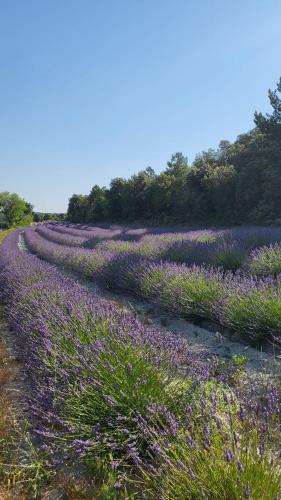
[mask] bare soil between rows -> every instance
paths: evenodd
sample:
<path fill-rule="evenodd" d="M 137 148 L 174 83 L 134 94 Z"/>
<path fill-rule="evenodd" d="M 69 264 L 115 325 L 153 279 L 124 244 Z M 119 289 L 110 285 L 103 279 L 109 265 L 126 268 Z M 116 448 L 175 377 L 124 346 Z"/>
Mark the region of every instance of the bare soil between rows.
<path fill-rule="evenodd" d="M 169 332 L 186 339 L 192 352 L 196 354 L 203 353 L 208 356 L 218 356 L 225 359 L 231 360 L 234 355 L 247 357 L 247 363 L 245 368 L 250 379 L 256 383 L 263 385 L 270 383 L 276 379 L 280 379 L 281 375 L 281 362 L 280 349 L 268 340 L 263 345 L 260 349 L 247 344 L 243 338 L 233 335 L 219 326 L 207 321 L 202 322 L 200 326 L 184 319 L 172 317 L 154 304 L 142 301 L 127 294 L 116 293 L 103 289 L 96 284 L 83 278 L 76 273 L 67 271 L 53 264 L 57 268 L 66 275 L 73 278 L 88 290 L 90 290 L 100 297 L 110 301 L 119 307 L 131 312 L 137 316 L 139 320 L 148 325 L 152 325 L 164 332 Z M 19 246 L 22 251 L 30 252 L 23 241 L 22 233 L 20 235 L 19 242 Z"/>

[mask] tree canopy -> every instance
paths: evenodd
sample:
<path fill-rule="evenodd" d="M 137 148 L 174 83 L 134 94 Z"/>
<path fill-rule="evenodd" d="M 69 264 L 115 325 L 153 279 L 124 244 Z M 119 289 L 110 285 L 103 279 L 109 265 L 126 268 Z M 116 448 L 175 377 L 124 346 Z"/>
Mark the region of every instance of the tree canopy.
<path fill-rule="evenodd" d="M 269 90 L 269 99 L 273 113 L 264 115 L 256 112 L 254 116 L 254 128 L 248 132 L 239 135 L 233 143 L 222 139 L 217 150 L 210 149 L 197 155 L 193 163 L 189 165 L 186 157 L 180 152 L 175 153 L 167 163 L 166 167 L 158 176 L 150 166 L 127 179 L 116 178 L 111 181 L 109 188 L 94 185 L 88 196 L 74 195 L 70 198 L 68 210 L 68 219 L 74 222 L 132 221 L 206 223 L 217 224 L 268 223 L 281 223 L 281 77 L 275 91 Z"/>
<path fill-rule="evenodd" d="M 33 208 L 31 204 L 20 198 L 18 194 L 14 193 L 4 192 L 0 192 L 0 226 L 9 228 L 15 226 L 23 224 L 29 224 L 32 220 L 32 212 Z"/>

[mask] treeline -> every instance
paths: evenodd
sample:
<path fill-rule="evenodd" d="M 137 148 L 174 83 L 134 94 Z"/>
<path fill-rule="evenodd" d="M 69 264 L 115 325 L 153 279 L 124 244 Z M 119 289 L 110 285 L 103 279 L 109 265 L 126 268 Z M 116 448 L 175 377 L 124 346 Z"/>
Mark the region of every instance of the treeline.
<path fill-rule="evenodd" d="M 33 214 L 33 218 L 34 222 L 54 221 L 58 221 L 62 222 L 65 220 L 66 214 L 64 213 L 52 213 L 38 212 L 34 212 Z"/>
<path fill-rule="evenodd" d="M 271 114 L 255 113 L 254 120 L 255 126 L 250 132 L 239 135 L 234 143 L 222 140 L 217 150 L 210 149 L 198 155 L 192 165 L 188 164 L 187 158 L 181 153 L 174 154 L 168 163 L 166 169 L 157 176 L 151 166 L 128 179 L 116 178 L 111 181 L 110 188 L 94 186 L 88 196 L 75 194 L 70 198 L 67 217 L 72 222 L 133 221 L 147 221 L 167 223 L 173 222 L 223 224 L 262 223 L 281 223 L 281 77 L 275 91 L 269 91 L 269 100 L 273 109 Z"/>
<path fill-rule="evenodd" d="M 21 225 L 25 225 L 30 224 L 33 220 L 33 206 L 28 202 L 21 198 L 18 194 L 14 193 L 4 192 L 0 192 L 0 228 L 8 228 L 15 227 Z"/>
<path fill-rule="evenodd" d="M 9 228 L 23 225 L 27 225 L 34 221 L 34 222 L 55 221 L 63 222 L 67 214 L 63 213 L 53 213 L 33 212 L 33 205 L 23 199 L 16 193 L 0 192 L 0 229 L 9 229 Z"/>

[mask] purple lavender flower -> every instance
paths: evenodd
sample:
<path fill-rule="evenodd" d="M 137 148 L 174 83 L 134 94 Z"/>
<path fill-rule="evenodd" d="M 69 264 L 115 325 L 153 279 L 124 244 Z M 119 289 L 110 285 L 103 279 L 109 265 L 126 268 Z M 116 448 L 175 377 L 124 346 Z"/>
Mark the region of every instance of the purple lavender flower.
<path fill-rule="evenodd" d="M 112 460 L 110 464 L 110 465 L 113 471 L 114 469 L 114 471 L 119 468 L 120 462 L 118 460 Z"/>
<path fill-rule="evenodd" d="M 233 455 L 231 451 L 232 450 L 227 449 L 225 453 L 225 458 L 227 462 L 231 462 L 233 459 Z"/>
<path fill-rule="evenodd" d="M 239 461 L 238 460 L 238 464 L 237 464 L 239 472 L 242 472 L 240 473 L 244 472 L 244 468 L 241 462 Z"/>
<path fill-rule="evenodd" d="M 244 498 L 246 499 L 250 498 L 250 486 L 248 482 L 245 487 L 244 494 Z"/>

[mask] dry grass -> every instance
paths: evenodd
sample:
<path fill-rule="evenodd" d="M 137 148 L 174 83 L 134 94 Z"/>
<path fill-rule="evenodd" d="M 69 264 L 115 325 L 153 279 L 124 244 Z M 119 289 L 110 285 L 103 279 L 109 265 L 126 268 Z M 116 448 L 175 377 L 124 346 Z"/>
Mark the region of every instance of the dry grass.
<path fill-rule="evenodd" d="M 3 319 L 3 312 L 0 307 L 0 500 L 7 500 L 11 499 L 24 500 L 28 500 L 35 497 L 36 486 L 34 483 L 34 475 L 38 467 L 37 463 L 33 466 L 32 462 L 26 466 L 22 462 L 22 456 L 21 444 L 25 441 L 29 446 L 28 435 L 28 431 L 25 423 L 18 413 L 17 408 L 17 402 L 11 399 L 9 389 L 17 375 L 18 371 L 18 364 L 10 354 L 7 349 L 3 340 L 3 334 L 5 330 L 5 325 Z M 32 458 L 33 447 L 30 444 L 30 457 Z"/>
<path fill-rule="evenodd" d="M 2 339 L 0 337 L 0 443 L 5 437 L 11 424 L 10 409 L 10 404 L 6 394 L 6 386 L 11 379 L 12 375 L 12 367 L 10 361 L 10 357 L 8 352 Z M 0 336 L 1 334 L 1 320 L 0 318 Z"/>
<path fill-rule="evenodd" d="M 69 500 L 78 500 L 82 499 L 87 500 L 94 500 L 100 498 L 99 493 L 99 488 L 95 485 L 84 479 L 77 478 L 70 474 L 60 474 L 54 482 L 53 487 L 57 489 L 57 491 L 61 492 L 63 497 Z M 50 498 L 47 493 L 48 500 L 50 500 Z M 45 498 L 43 495 L 42 500 Z"/>
<path fill-rule="evenodd" d="M 6 462 L 7 448 L 9 445 L 9 439 L 13 431 L 14 423 L 11 414 L 11 406 L 6 394 L 6 387 L 12 376 L 12 369 L 9 363 L 9 356 L 2 339 L 0 339 L 0 462 Z M 12 498 L 10 491 L 9 493 L 11 478 L 7 478 L 4 470 L 4 466 L 0 466 L 0 500 L 8 499 Z"/>
<path fill-rule="evenodd" d="M 6 349 L 2 341 L 0 339 L 0 395 L 3 390 L 5 384 L 7 384 L 10 379 L 12 375 L 12 369 L 9 363 L 9 357 Z"/>
<path fill-rule="evenodd" d="M 0 230 L 0 243 L 10 232 L 14 229 L 8 229 L 6 230 Z"/>
<path fill-rule="evenodd" d="M 61 497 L 71 500 L 86 499 L 93 500 L 97 498 L 96 493 L 97 489 L 92 486 L 90 481 L 81 480 L 68 473 L 63 473 L 53 477 L 45 471 L 43 461 L 30 441 L 28 426 L 18 407 L 17 401 L 9 396 L 14 393 L 7 390 L 17 381 L 17 377 L 20 372 L 20 366 L 6 348 L 3 337 L 6 327 L 4 320 L 3 308 L 0 304 L 0 500 L 29 500 L 33 498 L 38 498 L 50 500 Z M 22 445 L 25 450 L 23 455 Z M 22 459 L 24 455 L 24 464 Z"/>

